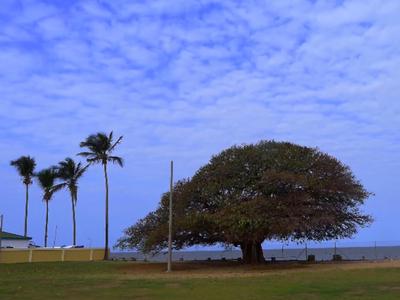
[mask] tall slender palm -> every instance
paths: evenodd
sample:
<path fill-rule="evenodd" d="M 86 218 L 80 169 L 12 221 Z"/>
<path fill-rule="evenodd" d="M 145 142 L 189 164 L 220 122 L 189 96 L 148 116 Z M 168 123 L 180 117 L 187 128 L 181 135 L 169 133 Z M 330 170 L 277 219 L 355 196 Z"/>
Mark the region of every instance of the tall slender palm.
<path fill-rule="evenodd" d="M 78 181 L 83 175 L 87 169 L 89 165 L 83 166 L 80 162 L 76 163 L 73 159 L 68 157 L 63 161 L 59 162 L 57 169 L 57 177 L 64 181 L 54 186 L 54 190 L 58 190 L 63 188 L 67 188 L 70 192 L 72 207 L 73 229 L 73 245 L 76 245 L 76 217 L 75 215 L 78 196 Z"/>
<path fill-rule="evenodd" d="M 49 210 L 48 207 L 49 203 L 52 198 L 53 195 L 56 190 L 54 188 L 54 184 L 57 177 L 57 172 L 55 168 L 51 167 L 52 168 L 45 169 L 37 173 L 36 175 L 39 185 L 41 188 L 43 192 L 43 198 L 42 198 L 46 205 L 46 212 L 45 229 L 44 242 L 44 246 L 47 247 L 48 229 L 48 214 Z"/>
<path fill-rule="evenodd" d="M 10 162 L 10 165 L 15 167 L 20 175 L 25 186 L 25 211 L 24 232 L 24 236 L 26 237 L 28 233 L 28 213 L 29 191 L 29 187 L 32 183 L 32 178 L 34 175 L 34 170 L 36 166 L 36 164 L 35 159 L 29 156 L 21 156 L 21 157 L 17 159 Z"/>
<path fill-rule="evenodd" d="M 121 143 L 123 137 L 121 136 L 114 142 L 113 135 L 113 131 L 108 135 L 104 133 L 99 133 L 88 136 L 85 141 L 81 142 L 80 147 L 89 149 L 85 152 L 82 152 L 77 154 L 86 158 L 89 164 L 102 164 L 104 173 L 105 181 L 105 246 L 105 250 L 104 259 L 107 260 L 108 258 L 108 233 L 109 223 L 108 219 L 109 197 L 109 191 L 108 180 L 107 167 L 108 163 L 116 163 L 122 167 L 123 167 L 123 159 L 120 157 L 112 155 L 117 145 Z"/>

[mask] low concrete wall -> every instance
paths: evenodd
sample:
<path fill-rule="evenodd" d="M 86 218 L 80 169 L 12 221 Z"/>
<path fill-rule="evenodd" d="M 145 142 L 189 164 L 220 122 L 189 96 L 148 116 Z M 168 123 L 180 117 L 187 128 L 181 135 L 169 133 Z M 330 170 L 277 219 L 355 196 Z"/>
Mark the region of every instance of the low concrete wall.
<path fill-rule="evenodd" d="M 38 248 L 33 249 L 0 249 L 0 263 L 15 263 L 38 262 L 46 262 L 79 261 L 98 261 L 103 259 L 104 255 L 104 249 L 100 248 L 96 248 L 62 249 L 56 249 L 48 248 L 44 249 Z"/>

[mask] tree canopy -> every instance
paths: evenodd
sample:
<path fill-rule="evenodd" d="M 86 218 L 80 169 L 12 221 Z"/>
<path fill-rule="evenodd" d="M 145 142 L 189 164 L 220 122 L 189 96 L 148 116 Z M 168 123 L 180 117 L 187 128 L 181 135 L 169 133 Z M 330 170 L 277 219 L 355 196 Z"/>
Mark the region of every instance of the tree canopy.
<path fill-rule="evenodd" d="M 16 160 L 10 161 L 10 165 L 15 167 L 17 170 L 22 179 L 24 184 L 28 185 L 32 184 L 32 178 L 34 175 L 34 170 L 36 166 L 36 164 L 35 159 L 29 156 L 22 156 Z"/>
<path fill-rule="evenodd" d="M 261 245 L 265 240 L 292 240 L 296 241 L 309 240 L 319 241 L 332 239 L 350 237 L 357 232 L 358 227 L 366 226 L 372 221 L 371 217 L 362 213 L 361 206 L 370 194 L 355 177 L 349 167 L 345 165 L 335 158 L 314 148 L 305 147 L 286 142 L 262 141 L 256 144 L 234 146 L 212 157 L 209 163 L 199 169 L 192 178 L 181 180 L 174 185 L 174 204 L 173 243 L 175 249 L 196 245 L 213 245 L 218 243 L 240 247 L 245 263 L 258 263 L 264 260 Z M 168 233 L 168 193 L 164 193 L 158 208 L 132 226 L 126 229 L 122 238 L 118 241 L 117 246 L 121 248 L 133 248 L 145 252 L 155 252 L 166 248 Z"/>
<path fill-rule="evenodd" d="M 80 143 L 80 148 L 87 148 L 89 151 L 78 153 L 78 155 L 85 157 L 88 163 L 93 164 L 99 163 L 103 164 L 107 164 L 107 162 L 116 163 L 122 167 L 123 167 L 123 160 L 121 157 L 112 155 L 117 145 L 119 145 L 122 141 L 122 136 L 118 137 L 116 141 L 114 141 L 113 132 L 108 135 L 105 133 L 101 133 L 93 134 L 87 137 L 84 141 Z"/>

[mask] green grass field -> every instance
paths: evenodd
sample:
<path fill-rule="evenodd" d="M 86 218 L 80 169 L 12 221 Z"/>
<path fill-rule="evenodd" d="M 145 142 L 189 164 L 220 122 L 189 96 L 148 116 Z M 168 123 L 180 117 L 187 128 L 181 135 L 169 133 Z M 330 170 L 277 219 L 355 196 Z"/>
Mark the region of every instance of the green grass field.
<path fill-rule="evenodd" d="M 228 263 L 205 264 L 183 263 L 175 265 L 175 271 L 168 274 L 164 272 L 165 265 L 124 262 L 53 263 L 16 264 L 0 265 L 0 299 L 97 299 L 199 299 L 203 300 L 210 299 L 332 299 L 400 299 L 400 262 L 373 263 L 319 264 L 314 265 L 298 264 L 279 264 L 256 267 L 249 267 Z"/>

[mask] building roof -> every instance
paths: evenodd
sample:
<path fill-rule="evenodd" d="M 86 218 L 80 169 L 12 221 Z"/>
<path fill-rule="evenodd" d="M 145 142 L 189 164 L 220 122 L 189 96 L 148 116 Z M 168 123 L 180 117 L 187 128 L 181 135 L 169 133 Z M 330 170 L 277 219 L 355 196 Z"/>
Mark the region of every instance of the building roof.
<path fill-rule="evenodd" d="M 30 240 L 33 238 L 29 237 L 25 237 L 20 235 L 7 232 L 3 231 L 0 234 L 1 234 L 1 238 L 4 240 Z"/>

